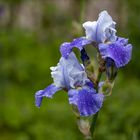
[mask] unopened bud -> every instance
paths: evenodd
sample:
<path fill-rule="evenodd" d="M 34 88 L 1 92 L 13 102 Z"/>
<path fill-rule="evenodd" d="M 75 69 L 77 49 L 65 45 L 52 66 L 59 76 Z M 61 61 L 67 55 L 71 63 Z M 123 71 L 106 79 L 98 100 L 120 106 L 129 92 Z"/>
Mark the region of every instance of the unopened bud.
<path fill-rule="evenodd" d="M 118 70 L 113 59 L 109 58 L 106 58 L 106 65 L 105 63 L 106 70 L 106 74 L 109 81 L 113 82 L 115 80 Z"/>
<path fill-rule="evenodd" d="M 91 137 L 90 128 L 90 124 L 88 120 L 80 119 L 79 119 L 77 123 L 78 123 L 79 130 L 80 130 L 85 137 L 86 139 L 90 139 Z"/>

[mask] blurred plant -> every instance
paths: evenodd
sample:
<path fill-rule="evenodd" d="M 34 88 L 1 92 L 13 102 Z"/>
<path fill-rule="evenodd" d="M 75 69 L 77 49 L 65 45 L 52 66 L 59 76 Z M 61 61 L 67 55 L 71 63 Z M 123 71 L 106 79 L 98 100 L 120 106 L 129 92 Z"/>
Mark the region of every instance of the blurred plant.
<path fill-rule="evenodd" d="M 130 61 L 131 57 L 132 49 L 132 45 L 128 43 L 128 39 L 123 38 L 116 36 L 115 22 L 112 19 L 110 15 L 106 11 L 102 11 L 99 16 L 98 20 L 92 22 L 88 21 L 83 24 L 86 33 L 86 37 L 75 38 L 72 42 L 67 42 L 63 43 L 60 47 L 60 51 L 62 56 L 59 61 L 56 67 L 51 67 L 52 72 L 51 73 L 54 82 L 49 86 L 43 90 L 36 91 L 35 98 L 36 106 L 40 107 L 43 97 L 52 98 L 54 94 L 58 91 L 63 89 L 68 92 L 69 102 L 72 106 L 74 112 L 77 117 L 79 130 L 82 132 L 86 139 L 92 139 L 95 128 L 96 121 L 98 117 L 98 113 L 102 106 L 104 100 L 107 96 L 111 95 L 112 89 L 114 85 L 115 79 L 117 75 L 118 69 L 126 65 Z M 85 45 L 92 45 L 97 51 L 98 69 L 96 74 L 95 66 L 92 65 L 90 58 L 87 53 L 85 49 Z M 80 64 L 75 55 L 73 51 L 72 53 L 74 47 L 79 48 L 81 55 L 81 59 L 83 64 Z M 104 72 L 106 72 L 106 77 L 104 81 L 101 81 L 101 77 Z M 88 116 L 92 116 L 93 118 L 91 122 Z"/>
<path fill-rule="evenodd" d="M 7 24 L 7 26 L 6 24 L 8 31 L 10 28 L 11 30 L 13 26 L 16 19 L 16 14 L 18 10 L 19 9 L 21 4 L 23 0 L 6 0 L 8 1 L 2 0 L 3 4 L 6 4 L 8 8 L 9 12 L 9 18 Z"/>
<path fill-rule="evenodd" d="M 140 10 L 139 12 L 140 6 L 140 1 L 134 0 L 125 1 L 127 0 L 121 0 L 119 6 L 123 7 L 122 8 L 122 10 L 121 10 L 119 15 L 121 15 L 121 27 L 123 24 L 123 27 L 119 28 L 120 32 L 120 34 L 125 35 L 123 34 L 127 35 L 130 40 L 131 41 L 133 42 L 133 46 L 138 46 L 139 44 L 140 33 L 138 29 L 140 28 Z M 136 54 L 132 56 L 133 61 L 127 66 L 127 69 L 122 70 L 129 75 L 133 77 L 135 76 L 136 78 L 140 78 L 140 72 L 139 74 L 140 64 L 138 63 L 136 64 L 135 62 L 138 58 L 139 60 L 139 55 L 140 49 L 139 47 L 135 47 L 135 50 L 134 48 L 133 53 Z M 133 73 L 130 69 L 135 67 L 135 69 L 133 69 Z M 126 24 L 123 23 L 126 22 Z M 125 19 L 126 21 L 123 20 Z M 137 14 L 137 18 L 136 16 Z M 126 30 L 127 29 L 129 30 Z"/>

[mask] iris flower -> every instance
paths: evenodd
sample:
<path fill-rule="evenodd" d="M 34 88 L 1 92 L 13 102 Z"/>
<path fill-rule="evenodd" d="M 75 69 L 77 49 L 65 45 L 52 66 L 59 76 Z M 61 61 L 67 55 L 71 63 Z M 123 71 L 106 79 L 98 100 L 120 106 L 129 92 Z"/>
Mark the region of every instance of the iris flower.
<path fill-rule="evenodd" d="M 132 45 L 128 43 L 128 39 L 123 38 L 116 36 L 116 31 L 115 27 L 116 23 L 112 20 L 112 17 L 106 12 L 108 11 L 103 11 L 99 14 L 99 18 L 95 21 L 88 21 L 83 24 L 85 31 L 86 36 L 83 36 L 75 39 L 71 42 L 67 42 L 63 43 L 60 47 L 60 51 L 62 56 L 59 61 L 59 62 L 56 67 L 51 67 L 51 74 L 53 79 L 53 83 L 44 89 L 36 92 L 35 97 L 36 106 L 40 108 L 43 97 L 52 98 L 55 93 L 60 90 L 64 90 L 68 92 L 68 95 L 69 103 L 77 107 L 78 111 L 81 116 L 89 116 L 94 114 L 98 112 L 101 108 L 103 103 L 104 97 L 105 96 L 101 93 L 97 93 L 98 88 L 95 91 L 94 85 L 87 76 L 85 69 L 83 65 L 79 63 L 75 55 L 72 51 L 74 47 L 78 48 L 81 52 L 82 53 L 84 49 L 85 46 L 89 44 L 94 45 L 100 55 L 106 64 L 105 64 L 108 70 L 107 73 L 109 78 L 111 79 L 112 77 L 112 73 L 109 72 L 110 67 L 114 67 L 115 69 L 114 73 L 113 73 L 113 77 L 115 77 L 118 69 L 119 68 L 124 66 L 130 61 L 131 57 L 132 49 Z"/>
<path fill-rule="evenodd" d="M 58 91 L 63 89 L 64 90 L 68 92 L 69 103 L 73 105 L 77 106 L 79 113 L 82 116 L 87 116 L 92 115 L 98 112 L 102 106 L 104 97 L 104 95 L 100 93 L 96 93 L 96 89 L 95 91 L 94 86 L 91 82 L 87 77 L 87 75 L 82 64 L 79 63 L 74 53 L 72 51 L 67 58 L 61 57 L 59 62 L 57 65 L 57 66 L 49 68 L 52 70 L 51 74 L 54 82 L 50 85 L 44 89 L 36 92 L 35 97 L 36 106 L 40 108 L 43 97 L 52 98 L 54 94 Z"/>
<path fill-rule="evenodd" d="M 67 58 L 72 51 L 73 48 L 75 47 L 79 49 L 81 51 L 86 45 L 90 44 L 92 45 L 93 43 L 97 45 L 95 46 L 103 59 L 106 60 L 106 58 L 108 58 L 112 59 L 115 63 L 116 67 L 119 68 L 124 66 L 130 61 L 131 57 L 132 49 L 132 45 L 130 44 L 128 44 L 128 39 L 123 38 L 119 37 L 116 36 L 115 24 L 116 24 L 112 19 L 110 15 L 106 12 L 108 11 L 102 11 L 99 15 L 99 17 L 97 21 L 92 21 L 94 22 L 88 21 L 83 24 L 83 26 L 85 29 L 86 36 L 74 39 L 72 42 L 66 42 L 61 45 L 60 50 L 61 53 L 63 57 Z"/>

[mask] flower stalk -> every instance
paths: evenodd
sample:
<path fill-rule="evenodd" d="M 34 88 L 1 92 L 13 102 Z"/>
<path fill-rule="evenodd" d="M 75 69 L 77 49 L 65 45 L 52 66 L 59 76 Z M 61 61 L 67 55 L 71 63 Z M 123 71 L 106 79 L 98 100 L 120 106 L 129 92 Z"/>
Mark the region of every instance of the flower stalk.
<path fill-rule="evenodd" d="M 99 64 L 101 64 L 99 67 L 97 77 L 95 84 L 95 88 L 98 94 L 99 84 L 100 80 L 103 72 L 104 72 L 104 63 L 103 62 Z M 91 135 L 93 140 L 95 128 L 98 117 L 99 112 L 98 112 L 94 115 L 93 115 L 91 124 L 90 129 Z"/>

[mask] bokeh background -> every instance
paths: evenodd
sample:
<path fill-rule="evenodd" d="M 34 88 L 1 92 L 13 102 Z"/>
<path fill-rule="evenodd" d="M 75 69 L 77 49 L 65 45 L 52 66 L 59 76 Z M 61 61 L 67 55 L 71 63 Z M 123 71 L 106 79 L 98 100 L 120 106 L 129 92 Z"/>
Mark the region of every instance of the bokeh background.
<path fill-rule="evenodd" d="M 78 23 L 82 26 L 81 19 L 83 15 L 83 21 L 91 20 L 96 20 L 100 11 L 106 9 L 117 23 L 117 35 L 127 37 L 133 46 L 133 53 L 132 60 L 126 67 L 119 70 L 118 76 L 113 90 L 113 94 L 105 100 L 104 105 L 100 112 L 96 128 L 95 135 L 95 140 L 140 140 L 140 0 L 85 0 L 85 5 L 82 4 L 83 0 L 0 0 L 0 140 L 82 140 L 83 138 L 76 125 L 76 119 L 68 102 L 67 94 L 64 92 L 59 92 L 54 96 L 53 100 L 47 99 L 43 99 L 43 104 L 40 109 L 36 108 L 34 104 L 34 93 L 38 90 L 44 88 L 52 82 L 49 67 L 56 65 L 60 57 L 59 47 L 62 42 L 71 41 L 74 37 L 78 37 L 84 34 L 82 27 Z"/>

